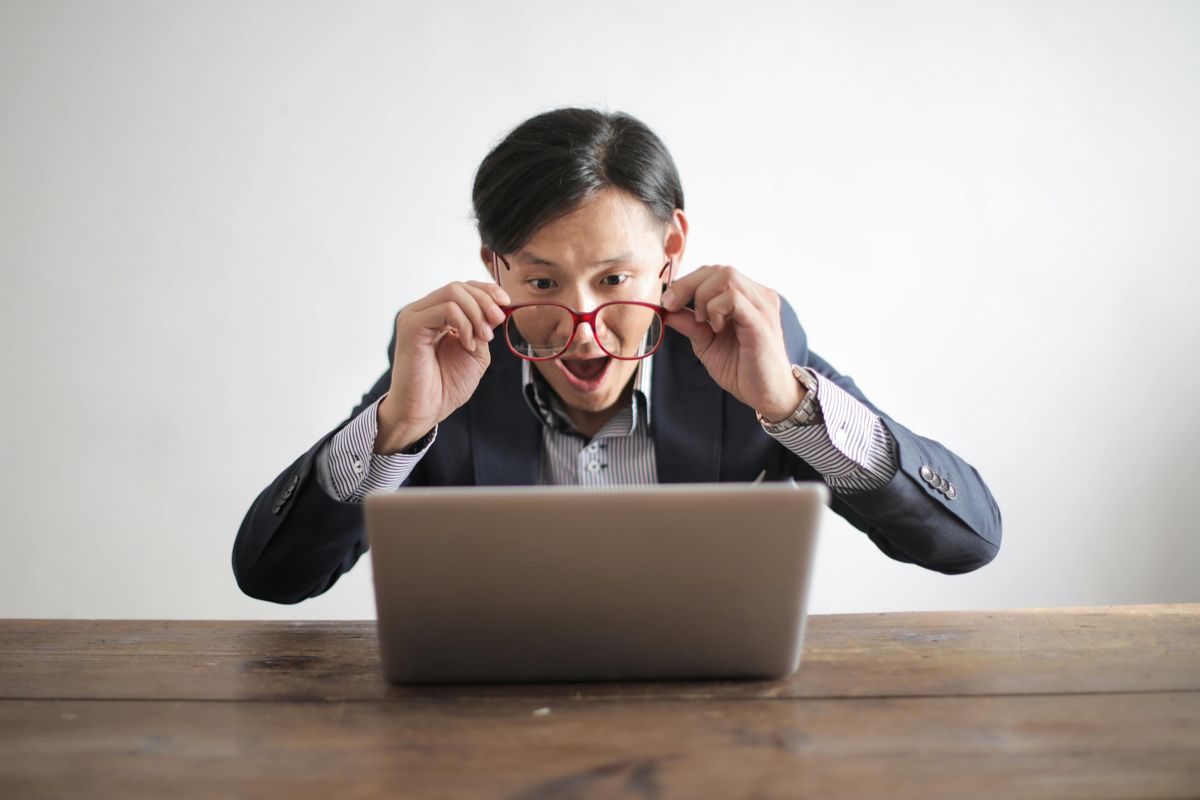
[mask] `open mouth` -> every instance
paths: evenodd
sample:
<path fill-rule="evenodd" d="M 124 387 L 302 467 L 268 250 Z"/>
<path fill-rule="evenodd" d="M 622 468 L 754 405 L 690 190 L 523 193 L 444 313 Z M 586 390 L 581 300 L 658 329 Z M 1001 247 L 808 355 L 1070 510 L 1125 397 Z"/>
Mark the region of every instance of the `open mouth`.
<path fill-rule="evenodd" d="M 603 355 L 598 357 L 586 358 L 560 358 L 555 361 L 563 372 L 572 388 L 582 392 L 591 392 L 597 390 L 603 383 L 613 359 L 609 356 Z"/>

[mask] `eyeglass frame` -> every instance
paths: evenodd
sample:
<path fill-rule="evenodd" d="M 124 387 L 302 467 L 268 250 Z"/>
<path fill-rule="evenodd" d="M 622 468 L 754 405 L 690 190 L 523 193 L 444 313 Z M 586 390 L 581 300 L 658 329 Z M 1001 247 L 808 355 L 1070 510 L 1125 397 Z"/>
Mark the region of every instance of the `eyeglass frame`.
<path fill-rule="evenodd" d="M 580 324 L 589 324 L 598 347 L 607 355 L 618 360 L 637 361 L 653 355 L 661 346 L 665 336 L 661 335 L 653 348 L 644 354 L 630 357 L 616 355 L 608 351 L 602 343 L 595 322 L 598 315 L 604 308 L 615 305 L 635 305 L 653 310 L 659 319 L 660 326 L 666 328 L 665 315 L 670 312 L 662 305 L 639 301 L 619 301 L 606 302 L 589 312 L 580 312 L 564 304 L 553 302 L 531 302 L 499 306 L 505 315 L 503 323 L 506 344 L 512 353 L 520 358 L 531 361 L 549 361 L 558 358 L 569 349 L 575 338 Z M 520 309 L 534 306 L 550 306 L 563 309 L 571 315 L 572 319 L 571 335 L 558 353 L 552 356 L 536 357 L 528 356 L 518 352 L 511 341 L 508 330 L 508 322 L 514 312 Z M 492 251 L 492 265 L 497 285 L 501 286 L 500 275 L 496 259 L 503 261 L 506 271 L 511 271 L 511 266 L 502 254 Z M 673 259 L 669 259 L 658 274 L 659 279 L 673 266 Z M 661 284 L 664 291 L 671 281 L 668 273 L 667 283 Z"/>

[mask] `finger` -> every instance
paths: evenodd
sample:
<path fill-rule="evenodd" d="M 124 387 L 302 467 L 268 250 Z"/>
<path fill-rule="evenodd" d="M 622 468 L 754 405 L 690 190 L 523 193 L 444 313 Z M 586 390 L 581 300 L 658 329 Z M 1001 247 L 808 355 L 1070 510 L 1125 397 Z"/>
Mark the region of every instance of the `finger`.
<path fill-rule="evenodd" d="M 493 329 L 494 325 L 490 324 L 481 303 L 495 304 L 486 294 L 463 283 L 453 283 L 448 288 L 451 296 L 471 321 L 472 336 L 489 341 L 494 337 Z"/>
<path fill-rule="evenodd" d="M 728 319 L 738 311 L 740 305 L 744 305 L 744 299 L 736 289 L 729 288 L 707 301 L 704 305 L 705 315 L 714 331 L 718 332 L 723 329 Z M 700 310 L 700 304 L 698 300 L 696 308 Z"/>
<path fill-rule="evenodd" d="M 690 340 L 694 352 L 698 355 L 706 350 L 716 335 L 712 328 L 706 323 L 696 321 L 692 312 L 686 309 L 667 313 L 664 318 L 666 325 L 680 332 Z"/>
<path fill-rule="evenodd" d="M 458 303 L 452 300 L 448 300 L 440 304 L 417 313 L 416 322 L 426 331 L 434 335 L 429 338 L 435 342 L 447 333 L 453 333 L 460 341 L 465 349 L 472 353 L 475 349 L 475 339 L 472 322 L 467 314 Z"/>
<path fill-rule="evenodd" d="M 509 305 L 511 301 L 506 291 L 496 285 L 483 282 L 471 281 L 467 282 L 456 282 L 445 285 L 405 307 L 414 311 L 422 311 L 435 307 L 456 296 L 459 290 L 469 285 L 482 289 L 489 295 L 492 302 L 502 305 Z"/>
<path fill-rule="evenodd" d="M 511 305 L 512 301 L 510 296 L 505 289 L 495 283 L 479 281 L 466 281 L 468 285 L 481 289 L 489 294 L 495 303 L 501 306 Z"/>
<path fill-rule="evenodd" d="M 670 311 L 675 311 L 683 308 L 692 300 L 696 287 L 710 275 L 713 267 L 709 266 L 704 266 L 674 281 L 662 297 L 662 305 Z"/>
<path fill-rule="evenodd" d="M 503 322 L 505 314 L 495 295 L 487 290 L 486 285 L 475 282 L 466 282 L 464 286 L 473 296 L 479 305 L 490 327 L 494 328 Z"/>
<path fill-rule="evenodd" d="M 405 309 L 417 312 L 422 312 L 440 305 L 448 299 L 450 295 L 450 285 L 446 285 L 441 287 L 425 296 L 409 304 Z"/>
<path fill-rule="evenodd" d="M 693 296 L 693 304 L 697 320 L 703 322 L 709 320 L 709 305 L 718 297 L 729 290 L 731 285 L 731 277 L 725 268 L 714 268 L 706 279 L 697 286 Z"/>

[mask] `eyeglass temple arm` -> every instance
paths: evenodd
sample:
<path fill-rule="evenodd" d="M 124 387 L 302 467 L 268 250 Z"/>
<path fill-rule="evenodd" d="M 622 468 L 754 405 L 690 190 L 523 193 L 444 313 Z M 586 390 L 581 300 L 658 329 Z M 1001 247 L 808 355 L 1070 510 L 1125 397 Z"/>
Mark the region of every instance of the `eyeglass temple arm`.
<path fill-rule="evenodd" d="M 663 292 L 665 291 L 670 283 L 672 276 L 673 258 L 670 258 L 659 273 L 659 278 L 663 279 L 663 273 L 668 273 L 666 281 L 661 284 Z"/>
<path fill-rule="evenodd" d="M 664 273 L 673 266 L 673 259 L 668 261 L 659 274 L 660 279 Z M 695 311 L 694 301 L 690 301 L 683 306 L 683 309 Z M 662 290 L 665 291 L 668 287 L 670 282 L 671 276 L 668 276 L 667 282 L 662 284 Z"/>
<path fill-rule="evenodd" d="M 508 264 L 507 260 L 494 251 L 492 251 L 492 261 L 494 277 L 498 285 L 500 285 L 500 275 L 497 260 L 504 264 L 506 271 L 511 270 L 511 266 Z M 658 278 L 662 279 L 664 273 L 668 273 L 667 281 L 661 284 L 663 292 L 667 289 L 672 277 L 673 258 L 668 260 L 664 267 L 660 270 Z"/>
<path fill-rule="evenodd" d="M 511 268 L 507 261 L 494 250 L 492 252 L 492 256 L 493 276 L 499 286 L 500 284 L 500 277 L 499 268 L 497 263 L 497 259 L 503 263 L 508 272 Z"/>

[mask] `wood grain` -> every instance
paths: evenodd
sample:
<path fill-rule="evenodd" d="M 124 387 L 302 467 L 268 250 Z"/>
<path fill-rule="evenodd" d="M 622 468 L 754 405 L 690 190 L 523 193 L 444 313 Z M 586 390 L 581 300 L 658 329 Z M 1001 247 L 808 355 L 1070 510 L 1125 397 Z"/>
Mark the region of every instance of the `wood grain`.
<path fill-rule="evenodd" d="M 813 700 L 657 700 L 594 702 L 564 698 L 538 714 L 536 704 L 512 698 L 408 698 L 399 702 L 316 703 L 254 702 L 7 701 L 0 703 L 0 785 L 6 796 L 26 798 L 85 796 L 92 798 L 327 797 L 678 798 L 918 797 L 1125 798 L 1195 797 L 1200 790 L 1200 693 Z"/>
<path fill-rule="evenodd" d="M 381 680 L 374 623 L 0 620 L 0 798 L 317 797 L 689 798 L 1200 797 L 1200 604 L 1011 611 L 813 616 L 809 623 L 803 662 L 799 672 L 780 681 L 424 686 L 390 687 Z"/>
<path fill-rule="evenodd" d="M 374 622 L 272 622 L 0 620 L 0 698 L 161 699 L 356 701 L 418 697 L 677 698 L 686 699 L 886 697 L 1199 690 L 1200 686 L 1200 604 L 979 612 L 934 612 L 811 616 L 800 669 L 786 679 L 770 681 L 480 685 L 394 687 L 381 680 Z"/>

